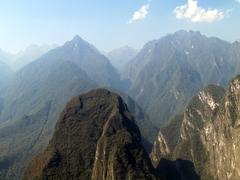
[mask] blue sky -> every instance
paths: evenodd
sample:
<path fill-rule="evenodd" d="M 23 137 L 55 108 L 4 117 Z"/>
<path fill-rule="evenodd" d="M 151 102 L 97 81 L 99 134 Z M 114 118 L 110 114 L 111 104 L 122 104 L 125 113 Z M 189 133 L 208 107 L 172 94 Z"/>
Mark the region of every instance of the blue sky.
<path fill-rule="evenodd" d="M 165 0 L 123 0 L 119 1 L 109 0 L 41 0 L 37 1 L 31 0 L 16 0 L 12 1 L 6 0 L 0 0 L 0 48 L 8 51 L 15 52 L 24 48 L 31 44 L 42 44 L 46 43 L 50 44 L 54 43 L 61 44 L 70 39 L 77 34 L 96 46 L 99 50 L 107 51 L 125 45 L 129 45 L 140 49 L 148 40 L 157 39 L 168 33 L 171 33 L 181 29 L 192 30 L 197 30 L 209 36 L 216 36 L 229 41 L 233 41 L 240 38 L 240 3 L 235 0 L 173 0 L 169 1 Z M 190 5 L 197 2 L 197 7 Z"/>

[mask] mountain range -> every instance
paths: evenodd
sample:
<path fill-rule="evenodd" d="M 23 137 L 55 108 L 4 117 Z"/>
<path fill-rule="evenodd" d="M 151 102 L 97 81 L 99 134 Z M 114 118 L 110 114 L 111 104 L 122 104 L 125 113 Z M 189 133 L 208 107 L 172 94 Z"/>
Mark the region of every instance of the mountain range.
<path fill-rule="evenodd" d="M 1 93 L 2 105 L 0 117 L 0 137 L 2 144 L 0 148 L 0 175 L 6 179 L 16 179 L 23 174 L 23 170 L 32 156 L 38 152 L 47 145 L 48 141 L 51 137 L 58 116 L 68 100 L 73 97 L 96 87 L 107 87 L 121 90 L 122 86 L 119 74 L 104 55 L 100 54 L 96 48 L 82 39 L 78 35 L 70 41 L 59 47 L 50 51 L 36 60 L 15 73 L 11 80 Z M 143 111 L 132 99 L 125 95 L 123 95 L 129 104 L 131 109 L 138 119 L 140 128 L 144 130 L 144 126 L 149 127 L 144 134 L 144 143 L 148 148 L 149 152 L 151 149 L 151 145 L 157 133 L 157 128 L 154 127 Z"/>
<path fill-rule="evenodd" d="M 110 179 L 114 176 L 142 179 L 158 179 L 167 180 L 178 179 L 183 180 L 221 178 L 234 180 L 239 177 L 238 172 L 237 144 L 238 124 L 238 77 L 231 82 L 226 93 L 224 89 L 232 78 L 240 72 L 240 42 L 230 43 L 215 37 L 207 37 L 198 32 L 181 30 L 157 40 L 150 41 L 137 53 L 128 47 L 115 50 L 107 57 L 99 52 L 95 47 L 78 36 L 63 44 L 37 56 L 35 60 L 28 58 L 25 65 L 14 73 L 5 62 L 0 63 L 0 119 L 0 179 L 17 180 L 23 176 L 27 179 L 36 176 L 40 178 L 65 178 L 68 173 L 71 178 L 78 176 L 82 178 L 95 178 L 101 176 L 105 179 Z M 74 158 L 79 158 L 86 163 L 80 165 L 70 157 L 71 151 Z M 7 59 L 8 55 L 0 52 L 0 57 Z M 65 108 L 65 103 L 76 96 Z M 108 90 L 101 89 L 90 91 L 97 88 L 103 88 Z M 111 65 L 114 61 L 120 64 Z M 109 151 L 109 147 L 113 147 L 113 151 Z M 151 164 L 148 155 L 150 151 Z M 79 146 L 86 143 L 86 147 Z M 221 154 L 221 158 L 214 155 Z M 85 101 L 79 102 L 79 98 Z M 97 117 L 103 117 L 100 121 Z M 128 171 L 123 172 L 124 168 Z"/>
<path fill-rule="evenodd" d="M 168 35 L 158 40 L 152 41 L 146 44 L 133 60 L 128 63 L 124 69 L 123 77 L 131 82 L 128 92 L 143 108 L 148 114 L 153 122 L 159 127 L 166 123 L 170 119 L 182 111 L 187 104 L 200 88 L 210 84 L 217 84 L 225 87 L 228 81 L 236 75 L 240 71 L 239 66 L 239 59 L 240 47 L 238 42 L 230 43 L 214 37 L 207 37 L 198 32 L 181 30 L 173 34 Z"/>
<path fill-rule="evenodd" d="M 16 71 L 35 60 L 52 49 L 56 48 L 57 46 L 56 44 L 50 45 L 45 44 L 43 45 L 31 45 L 26 48 L 26 49 L 21 51 L 17 53 L 11 53 L 5 52 L 2 50 L 0 50 L 0 61 L 1 61 L 8 65 L 12 70 Z"/>

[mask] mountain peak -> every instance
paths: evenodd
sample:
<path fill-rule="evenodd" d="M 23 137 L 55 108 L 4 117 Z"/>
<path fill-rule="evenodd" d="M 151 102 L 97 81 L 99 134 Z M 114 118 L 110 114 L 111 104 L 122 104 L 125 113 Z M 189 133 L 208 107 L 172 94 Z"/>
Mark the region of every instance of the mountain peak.
<path fill-rule="evenodd" d="M 70 44 L 74 44 L 75 46 L 80 44 L 85 43 L 83 44 L 88 43 L 86 41 L 82 39 L 79 35 L 75 35 L 71 41 L 69 41 Z"/>
<path fill-rule="evenodd" d="M 75 35 L 73 39 L 65 43 L 64 45 L 66 48 L 66 46 L 71 48 L 75 50 L 76 51 L 80 50 L 80 49 L 82 50 L 88 48 L 93 49 L 91 50 L 97 51 L 97 49 L 91 44 L 86 41 L 78 35 Z"/>
<path fill-rule="evenodd" d="M 132 116 L 129 112 L 127 107 L 119 95 L 103 89 L 97 89 L 89 92 L 78 97 L 73 98 L 67 105 L 60 118 L 56 126 L 55 133 L 46 150 L 34 159 L 31 163 L 25 175 L 25 179 L 49 179 L 49 177 L 52 179 L 90 179 L 94 180 L 109 179 L 155 179 L 153 169 L 149 159 L 141 144 L 141 136 Z M 125 157 L 132 157 L 130 160 Z"/>
<path fill-rule="evenodd" d="M 75 35 L 73 39 L 71 40 L 74 41 L 83 41 L 83 40 L 79 35 Z"/>
<path fill-rule="evenodd" d="M 190 31 L 184 30 L 180 30 L 176 32 L 175 31 L 174 35 L 179 36 L 185 36 L 183 37 L 188 36 L 202 36 L 202 34 L 198 31 L 188 30 Z"/>

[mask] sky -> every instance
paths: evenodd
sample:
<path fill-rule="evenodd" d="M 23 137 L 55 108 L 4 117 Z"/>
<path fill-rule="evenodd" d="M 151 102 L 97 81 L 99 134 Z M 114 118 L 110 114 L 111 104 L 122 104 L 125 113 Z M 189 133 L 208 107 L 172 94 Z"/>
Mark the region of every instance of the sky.
<path fill-rule="evenodd" d="M 0 49 L 10 52 L 17 52 L 25 48 L 31 44 L 51 44 L 55 43 L 60 45 L 67 41 L 72 39 L 77 34 L 95 46 L 100 50 L 105 52 L 126 45 L 139 49 L 147 42 L 154 39 L 158 39 L 167 34 L 172 33 L 181 29 L 198 31 L 208 36 L 216 36 L 222 39 L 232 42 L 240 38 L 240 0 L 144 0 L 49 0 L 13 0 L 0 0 Z"/>

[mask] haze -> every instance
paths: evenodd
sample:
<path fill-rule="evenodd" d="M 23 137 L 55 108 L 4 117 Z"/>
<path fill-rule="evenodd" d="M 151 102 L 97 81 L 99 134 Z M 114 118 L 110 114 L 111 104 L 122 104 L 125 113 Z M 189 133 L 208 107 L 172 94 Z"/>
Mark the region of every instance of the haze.
<path fill-rule="evenodd" d="M 31 44 L 62 44 L 77 34 L 92 43 L 102 51 L 107 51 L 124 45 L 128 45 L 138 49 L 142 47 L 147 41 L 158 38 L 168 33 L 172 33 L 180 29 L 193 30 L 201 31 L 204 34 L 211 36 L 216 36 L 232 42 L 240 37 L 240 26 L 238 18 L 240 14 L 240 3 L 234 0 L 212 0 L 214 1 L 202 0 L 199 1 L 197 7 L 193 5 L 198 1 L 176 0 L 170 1 L 154 0 L 150 1 L 144 0 L 132 1 L 134 0 L 111 1 L 105 0 L 99 1 L 95 0 L 81 1 L 75 0 L 65 1 L 51 0 L 53 1 L 43 0 L 39 1 L 17 0 L 15 1 L 0 1 L 0 40 L 0 49 L 12 52 L 17 52 L 25 48 Z M 176 8 L 186 5 L 185 12 L 175 12 Z M 196 19 L 190 12 L 194 12 L 201 19 Z M 200 10 L 204 10 L 205 13 L 199 15 Z M 209 11 L 214 10 L 214 12 Z"/>

